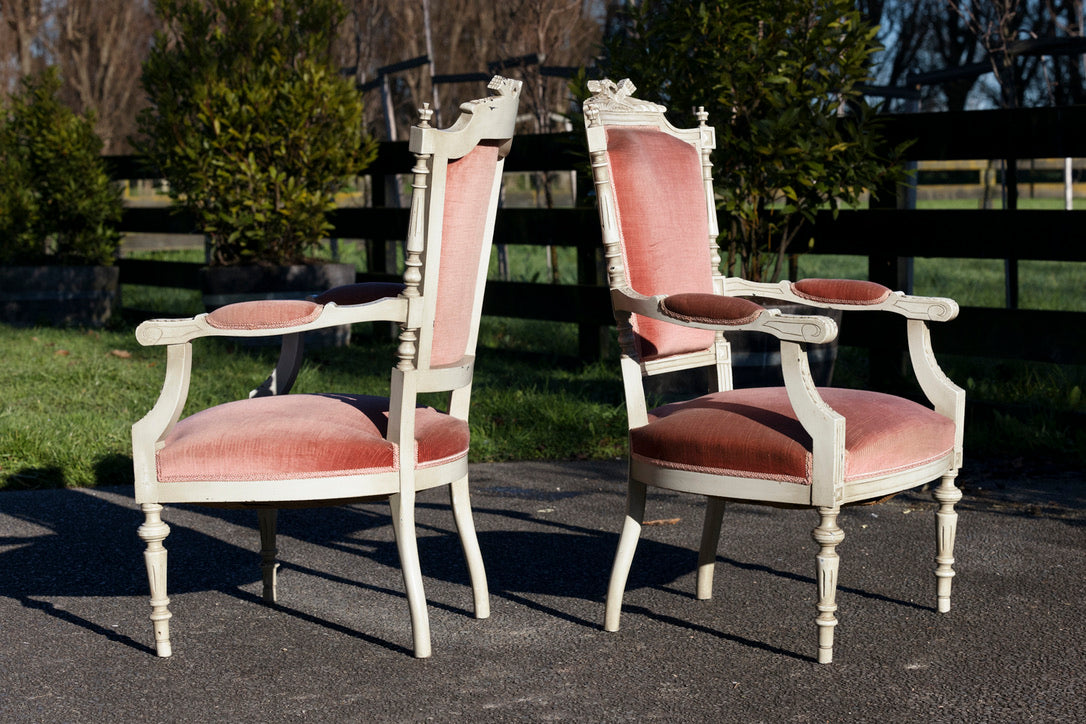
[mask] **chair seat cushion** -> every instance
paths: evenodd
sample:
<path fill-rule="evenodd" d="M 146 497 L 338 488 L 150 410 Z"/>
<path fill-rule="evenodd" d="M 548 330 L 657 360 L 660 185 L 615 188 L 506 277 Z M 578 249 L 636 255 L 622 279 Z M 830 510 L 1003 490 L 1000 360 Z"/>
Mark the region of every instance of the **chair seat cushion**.
<path fill-rule="evenodd" d="M 630 431 L 631 454 L 637 459 L 671 468 L 805 484 L 811 484 L 812 464 L 812 441 L 797 419 L 783 387 L 745 389 L 714 393 L 692 400 L 669 404 L 649 412 L 649 424 Z M 851 481 L 907 470 L 941 458 L 954 450 L 955 432 L 953 421 L 912 401 L 876 392 L 821 387 L 819 391 L 826 403 L 846 419 L 844 480 Z"/>
<path fill-rule="evenodd" d="M 278 480 L 385 472 L 397 469 L 399 449 L 385 438 L 388 424 L 388 398 L 368 396 L 328 394 L 291 394 L 231 402 L 201 411 L 176 423 L 157 454 L 158 479 L 163 482 Z M 419 407 L 416 416 L 415 466 L 427 467 L 458 459 L 468 453 L 469 436 L 467 423 L 428 407 Z"/>

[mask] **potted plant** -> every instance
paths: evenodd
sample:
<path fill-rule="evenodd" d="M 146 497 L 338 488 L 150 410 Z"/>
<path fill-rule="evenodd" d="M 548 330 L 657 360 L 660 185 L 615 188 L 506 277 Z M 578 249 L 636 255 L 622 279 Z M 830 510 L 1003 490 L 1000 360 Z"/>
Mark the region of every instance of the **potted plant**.
<path fill-rule="evenodd" d="M 868 24 L 850 0 L 707 0 L 698 4 L 673 0 L 644 0 L 630 8 L 622 26 L 605 41 L 605 65 L 610 78 L 632 77 L 647 99 L 658 100 L 677 113 L 704 106 L 717 133 L 714 176 L 722 239 L 724 273 L 756 281 L 776 281 L 785 273 L 787 256 L 806 246 L 798 236 L 819 210 L 859 204 L 864 195 L 905 179 L 904 165 L 899 160 L 901 149 L 886 149 L 876 111 L 866 103 L 861 85 L 869 81 L 868 61 L 875 50 L 876 28 Z M 734 355 L 742 366 L 742 353 Z"/>
<path fill-rule="evenodd" d="M 339 76 L 330 56 L 336 28 L 345 15 L 339 0 L 157 0 L 156 7 L 165 29 L 156 34 L 152 50 L 143 67 L 142 83 L 151 103 L 140 115 L 137 147 L 163 176 L 179 209 L 189 212 L 206 238 L 208 267 L 203 274 L 205 301 L 211 308 L 240 298 L 235 295 L 249 292 L 265 298 L 278 294 L 299 295 L 354 281 L 354 266 L 314 263 L 314 251 L 331 228 L 326 215 L 335 205 L 335 193 L 376 157 L 376 144 L 363 127 L 363 103 L 352 82 Z"/>
<path fill-rule="evenodd" d="M 118 270 L 113 264 L 122 237 L 115 227 L 122 214 L 120 189 L 111 181 L 101 155 L 103 143 L 94 130 L 94 114 L 77 115 L 58 100 L 61 79 L 52 67 L 39 76 L 24 78 L 0 118 L 0 264 L 0 299 L 3 321 L 16 324 L 70 324 L 99 327 L 109 319 L 118 300 Z"/>

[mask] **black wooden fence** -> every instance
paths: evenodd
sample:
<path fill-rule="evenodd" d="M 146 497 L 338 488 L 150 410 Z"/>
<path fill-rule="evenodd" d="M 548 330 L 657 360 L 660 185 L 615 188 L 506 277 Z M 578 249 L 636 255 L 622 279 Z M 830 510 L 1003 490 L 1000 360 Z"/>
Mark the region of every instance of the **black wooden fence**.
<path fill-rule="evenodd" d="M 1086 262 L 1086 211 L 988 210 L 919 210 L 879 208 L 820 215 L 810 232 L 815 241 L 812 253 L 856 255 L 869 258 L 869 278 L 901 289 L 905 258 L 915 257 Z M 501 244 L 574 247 L 577 251 L 577 284 L 489 281 L 483 313 L 488 315 L 573 322 L 580 326 L 581 354 L 592 358 L 600 352 L 600 329 L 613 323 L 608 295 L 597 268 L 601 243 L 596 209 L 590 207 L 551 209 L 504 208 L 499 213 L 494 242 Z M 1086 106 L 1063 108 L 896 115 L 887 118 L 890 141 L 916 139 L 907 153 L 910 160 L 1002 159 L 1012 169 L 1016 159 L 1086 157 Z M 1086 312 L 980 308 L 964 308 L 956 323 L 932 326 L 936 349 L 946 353 L 1067 363 L 1086 363 Z M 382 242 L 402 239 L 407 227 L 407 209 L 381 207 L 381 182 L 375 182 L 375 207 L 338 209 L 332 216 L 336 237 L 371 240 L 370 269 L 358 273 L 359 280 L 385 280 Z M 509 172 L 582 170 L 588 167 L 582 139 L 572 133 L 517 137 L 505 168 Z M 198 289 L 198 264 L 122 259 L 121 282 Z M 882 315 L 852 315 L 842 330 L 842 343 L 890 351 L 899 349 L 904 336 Z M 127 208 L 122 229 L 129 232 L 192 233 L 191 221 L 160 208 Z M 413 164 L 405 142 L 383 144 L 376 162 L 365 171 L 376 180 L 390 174 L 407 172 Z M 110 158 L 115 178 L 147 178 L 135 158 Z"/>

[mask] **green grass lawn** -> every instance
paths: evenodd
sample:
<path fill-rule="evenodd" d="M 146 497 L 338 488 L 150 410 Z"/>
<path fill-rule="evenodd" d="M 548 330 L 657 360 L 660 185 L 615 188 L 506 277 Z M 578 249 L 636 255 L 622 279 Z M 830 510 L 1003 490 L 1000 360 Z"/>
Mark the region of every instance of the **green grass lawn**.
<path fill-rule="evenodd" d="M 165 350 L 139 347 L 133 336 L 135 320 L 121 316 L 105 330 L 19 329 L 0 324 L 3 369 L 0 390 L 0 489 L 131 483 L 129 427 L 150 409 L 161 387 Z M 577 329 L 569 324 L 486 317 L 482 325 L 472 412 L 472 461 L 615 458 L 626 453 L 625 413 L 617 362 L 584 363 L 577 360 Z M 1086 365 L 1058 365 L 940 356 L 947 374 L 968 390 L 971 407 L 978 410 L 967 430 L 967 456 L 1043 455 L 1082 464 L 1086 459 L 1086 425 L 1082 425 Z M 386 328 L 357 327 L 351 348 L 310 351 L 294 390 L 385 393 L 395 345 Z M 215 403 L 244 397 L 273 367 L 276 350 L 243 348 L 222 340 L 198 340 L 188 412 Z M 964 305 L 1003 306 L 1002 261 L 916 259 L 915 293 L 951 296 Z M 1086 311 L 1086 264 L 1021 262 L 1021 307 Z M 185 316 L 203 311 L 198 292 L 126 285 L 121 293 L 126 307 L 154 311 L 162 316 Z M 866 278 L 865 258 L 810 255 L 799 258 L 799 275 Z M 508 250 L 512 280 L 539 281 L 550 278 L 542 248 L 510 246 Z M 866 356 L 861 350 L 843 348 L 834 384 L 858 387 L 866 382 Z M 557 271 L 562 284 L 576 279 L 574 250 L 559 248 Z M 201 261 L 202 251 L 144 252 L 143 257 Z M 361 264 L 363 251 L 347 243 L 340 249 L 344 259 Z"/>
<path fill-rule="evenodd" d="M 0 325 L 4 370 L 0 408 L 0 488 L 14 489 L 130 483 L 132 479 L 129 428 L 153 406 L 163 380 L 165 349 L 140 347 L 136 342 L 130 324 L 94 331 L 45 328 L 23 329 Z M 471 424 L 473 461 L 596 458 L 621 457 L 625 448 L 625 418 L 618 378 L 612 364 L 582 364 L 556 354 L 482 349 L 478 359 Z M 359 325 L 350 348 L 310 350 L 294 389 L 299 392 L 332 391 L 386 394 L 395 345 L 385 332 Z M 271 370 L 278 350 L 244 348 L 220 339 L 198 340 L 187 414 L 206 406 L 245 397 Z M 483 335 L 487 341 L 503 340 L 512 347 L 532 347 L 515 341 L 529 334 L 565 335 L 575 348 L 575 329 L 518 331 L 512 320 L 488 322 Z M 442 406 L 444 399 L 435 395 L 424 401 Z"/>
<path fill-rule="evenodd" d="M 104 330 L 18 329 L 0 324 L 0 349 L 4 350 L 3 398 L 0 402 L 0 488 L 15 489 L 131 483 L 129 427 L 151 408 L 160 388 L 164 366 L 164 349 L 139 347 L 128 324 Z M 616 361 L 581 364 L 571 355 L 576 349 L 576 331 L 573 325 L 488 318 L 482 327 L 471 420 L 471 461 L 617 458 L 625 454 L 625 413 Z M 967 453 L 973 457 L 1038 454 L 1073 461 L 1086 460 L 1086 437 L 1082 424 L 1066 423 L 1068 416 L 1080 420 L 1084 409 L 1080 392 L 1086 384 L 1086 366 L 1062 366 L 947 357 L 942 360 L 949 375 L 969 390 L 970 402 L 994 401 L 1003 407 L 967 429 Z M 359 327 L 349 348 L 311 350 L 294 389 L 298 391 L 353 391 L 376 394 L 386 390 L 394 345 L 383 332 Z M 187 414 L 199 407 L 245 397 L 273 366 L 276 350 L 243 348 L 222 340 L 199 341 Z M 861 350 L 842 348 L 835 385 L 850 386 L 864 384 L 866 359 Z M 434 395 L 426 402 L 441 405 L 444 401 Z"/>

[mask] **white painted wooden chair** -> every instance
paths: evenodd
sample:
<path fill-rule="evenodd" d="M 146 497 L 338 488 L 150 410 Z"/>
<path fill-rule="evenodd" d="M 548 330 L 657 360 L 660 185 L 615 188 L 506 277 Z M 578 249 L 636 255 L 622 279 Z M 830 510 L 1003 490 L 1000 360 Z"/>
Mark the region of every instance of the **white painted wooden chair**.
<path fill-rule="evenodd" d="M 468 485 L 468 413 L 476 340 L 504 161 L 511 145 L 522 83 L 496 76 L 489 84 L 494 96 L 462 104 L 459 120 L 446 131 L 430 127 L 431 110 L 424 108 L 410 136 L 410 150 L 416 155 L 403 284 L 359 284 L 336 288 L 309 300 L 244 302 L 184 320 L 152 320 L 139 325 L 136 335 L 141 344 L 167 346 L 165 382 L 155 407 L 132 428 L 136 499 L 146 516 L 138 534 L 145 543 L 157 655 L 171 655 L 164 541 L 170 530 L 161 517 L 162 503 L 194 503 L 258 509 L 265 601 L 276 601 L 276 514 L 279 507 L 334 505 L 362 499 L 388 498 L 410 611 L 415 657 L 431 654 L 428 618 L 414 530 L 415 491 L 442 486 L 449 487 L 452 509 L 468 563 L 477 619 L 489 616 L 488 590 L 470 509 Z M 301 336 L 307 330 L 378 320 L 398 322 L 401 328 L 388 398 L 354 394 L 288 394 L 301 364 Z M 249 399 L 222 404 L 180 419 L 188 391 L 194 338 L 217 336 L 251 337 L 283 335 L 283 349 L 277 367 Z M 450 392 L 447 412 L 415 405 L 418 393 Z"/>
<path fill-rule="evenodd" d="M 937 489 L 937 610 L 949 611 L 956 519 L 954 504 L 962 497 L 954 482 L 961 460 L 965 393 L 942 374 L 932 353 L 927 322 L 953 320 L 959 307 L 950 299 L 909 296 L 866 281 L 816 279 L 770 284 L 721 277 L 710 152 L 715 146 L 714 130 L 701 110 L 699 127 L 678 130 L 665 119 L 665 107 L 633 98 L 633 84 L 605 80 L 588 85 L 593 94 L 584 104 L 587 137 L 602 227 L 610 289 L 618 329 L 629 429 L 630 456 L 627 512 L 606 596 L 605 629 L 618 630 L 622 598 L 645 510 L 646 485 L 706 496 L 707 506 L 698 562 L 697 598 L 709 599 L 725 501 L 816 508 L 821 521 L 812 534 L 819 547 L 817 562 L 819 663 L 832 661 L 839 542 L 845 537 L 836 520 L 842 505 L 875 499 L 940 479 Z M 807 347 L 833 340 L 838 330 L 829 317 L 784 315 L 742 297 L 754 296 L 833 309 L 884 311 L 906 317 L 912 368 L 931 407 L 879 392 L 815 387 L 808 364 Z M 732 390 L 727 335 L 739 330 L 757 330 L 780 340 L 784 386 Z M 717 392 L 648 410 L 643 381 L 651 375 L 706 366 L 714 368 Z"/>

